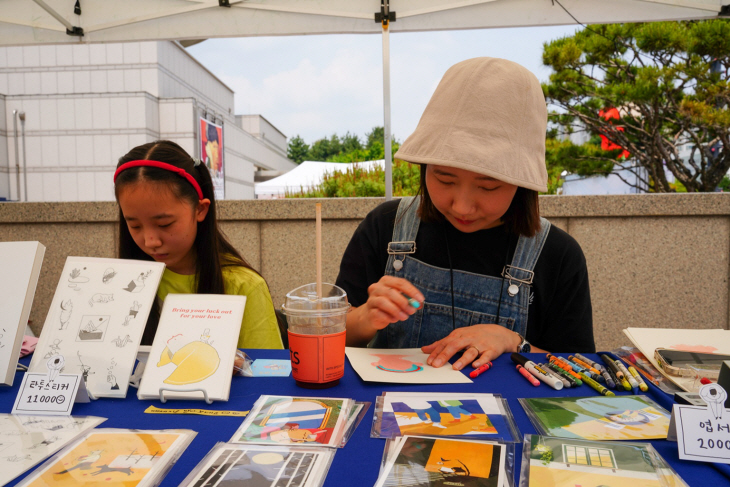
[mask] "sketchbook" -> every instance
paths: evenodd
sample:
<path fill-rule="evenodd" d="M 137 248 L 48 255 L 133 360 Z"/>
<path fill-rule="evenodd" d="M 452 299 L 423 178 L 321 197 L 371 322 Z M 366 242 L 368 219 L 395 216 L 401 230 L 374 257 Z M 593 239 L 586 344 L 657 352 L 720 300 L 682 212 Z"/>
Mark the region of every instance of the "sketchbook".
<path fill-rule="evenodd" d="M 88 430 L 94 428 L 107 418 L 75 416 L 50 417 L 0 414 L 0 485 L 4 485 L 50 456 Z"/>
<path fill-rule="evenodd" d="M 15 375 L 16 368 L 23 339 L 32 305 L 45 251 L 45 247 L 38 242 L 0 242 L 0 309 L 2 313 L 0 320 L 0 384 L 12 386 Z"/>
<path fill-rule="evenodd" d="M 169 294 L 164 302 L 157 330 L 142 377 L 138 393 L 138 399 L 160 399 L 162 390 L 165 399 L 202 399 L 228 401 L 235 355 L 246 300 L 246 296 L 230 295 Z"/>
<path fill-rule="evenodd" d="M 622 331 L 661 374 L 685 391 L 690 392 L 697 389 L 695 378 L 673 376 L 665 372 L 659 365 L 654 357 L 654 353 L 657 348 L 666 348 L 707 353 L 730 354 L 730 331 L 722 329 L 673 329 L 651 328 L 627 328 Z"/>
<path fill-rule="evenodd" d="M 30 365 L 30 372 L 47 373 L 49 360 L 58 363 L 57 356 L 62 356 L 60 373 L 82 373 L 88 391 L 95 397 L 125 397 L 137 351 L 156 293 L 165 265 L 157 262 L 85 257 L 68 257 L 63 270 Z"/>
<path fill-rule="evenodd" d="M 646 396 L 617 396 L 567 397 L 518 399 L 538 432 L 545 435 L 592 440 L 633 440 L 666 439 L 670 420 L 670 413 Z"/>
<path fill-rule="evenodd" d="M 409 349 L 381 349 L 346 347 L 346 355 L 353 368 L 364 381 L 396 383 L 423 384 L 441 384 L 470 383 L 474 382 L 460 371 L 453 370 L 450 363 L 438 368 L 427 365 L 426 360 L 429 354 L 424 354 L 419 348 Z"/>
<path fill-rule="evenodd" d="M 50 459 L 24 480 L 19 486 L 45 487 L 51 485 L 62 487 L 104 485 L 130 487 L 150 487 L 158 485 L 169 469 L 197 434 L 190 430 L 147 430 L 113 429 L 93 429 Z"/>

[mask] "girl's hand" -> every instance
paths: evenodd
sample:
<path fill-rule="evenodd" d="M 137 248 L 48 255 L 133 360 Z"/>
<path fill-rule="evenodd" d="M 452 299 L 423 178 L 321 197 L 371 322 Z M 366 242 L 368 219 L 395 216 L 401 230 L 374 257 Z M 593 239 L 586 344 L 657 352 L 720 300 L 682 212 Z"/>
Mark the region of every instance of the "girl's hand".
<path fill-rule="evenodd" d="M 364 317 L 372 328 L 377 331 L 392 323 L 406 320 L 418 310 L 407 301 L 409 297 L 416 300 L 422 306 L 425 298 L 420 291 L 405 279 L 389 276 L 383 276 L 379 281 L 369 286 L 368 291 L 369 297 L 364 306 Z"/>
<path fill-rule="evenodd" d="M 439 367 L 447 363 L 450 358 L 458 352 L 464 350 L 463 354 L 453 365 L 453 370 L 460 370 L 470 362 L 476 368 L 496 358 L 504 352 L 515 352 L 521 341 L 517 333 L 499 325 L 491 324 L 479 324 L 454 330 L 446 337 L 422 348 L 422 352 L 430 354 L 426 362 L 433 367 Z"/>

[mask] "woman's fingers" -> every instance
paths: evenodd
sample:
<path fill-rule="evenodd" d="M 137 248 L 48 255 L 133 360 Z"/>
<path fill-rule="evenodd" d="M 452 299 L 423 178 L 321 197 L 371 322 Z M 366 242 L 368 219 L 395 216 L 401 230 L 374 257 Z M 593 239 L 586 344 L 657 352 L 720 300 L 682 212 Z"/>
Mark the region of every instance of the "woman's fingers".
<path fill-rule="evenodd" d="M 482 354 L 475 346 L 471 346 L 466 349 L 462 355 L 453 365 L 453 370 L 460 370 L 464 368 L 468 364 L 477 360 Z"/>

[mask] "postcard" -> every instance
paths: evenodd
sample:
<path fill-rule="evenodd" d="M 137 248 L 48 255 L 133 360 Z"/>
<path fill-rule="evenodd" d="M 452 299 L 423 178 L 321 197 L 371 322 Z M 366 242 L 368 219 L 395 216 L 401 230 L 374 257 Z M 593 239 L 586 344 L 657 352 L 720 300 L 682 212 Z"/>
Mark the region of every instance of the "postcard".
<path fill-rule="evenodd" d="M 660 487 L 664 484 L 655 459 L 660 458 L 650 444 L 609 442 L 598 442 L 533 435 L 526 435 L 524 450 L 525 456 L 522 467 L 522 477 L 527 476 L 529 481 L 523 485 L 545 487 L 575 485 L 589 486 Z"/>
<path fill-rule="evenodd" d="M 4 485 L 61 449 L 81 434 L 95 427 L 106 420 L 106 418 L 87 416 L 33 416 L 0 414 L 0 485 Z"/>
<path fill-rule="evenodd" d="M 169 464 L 177 458 L 197 433 L 189 430 L 158 430 L 154 431 L 119 429 L 98 429 L 90 432 L 66 448 L 24 480 L 20 485 L 38 487 L 52 485 L 60 487 L 71 486 L 98 485 L 125 487 L 143 487 L 155 485 L 166 471 Z"/>
<path fill-rule="evenodd" d="M 254 445 L 236 445 L 228 443 L 218 443 L 198 466 L 180 485 L 188 487 L 318 487 L 325 478 L 335 450 L 298 446 Z"/>
<path fill-rule="evenodd" d="M 385 392 L 382 401 L 381 415 L 378 430 L 374 431 L 376 437 L 390 437 L 410 435 L 453 436 L 487 436 L 511 441 L 520 439 L 513 434 L 509 419 L 504 409 L 502 398 L 489 394 L 449 393 L 419 393 Z M 378 419 L 376 410 L 376 424 Z"/>
<path fill-rule="evenodd" d="M 579 398 L 575 397 L 519 399 L 537 430 L 545 435 L 592 440 L 629 440 L 666 439 L 671 414 L 646 396 L 638 396 L 592 397 Z"/>
<path fill-rule="evenodd" d="M 396 444 L 386 463 L 376 483 L 376 487 L 401 485 L 416 486 L 451 486 L 502 487 L 506 479 L 505 465 L 506 449 L 504 445 L 493 442 L 470 440 L 433 438 L 413 436 L 406 436 Z"/>
<path fill-rule="evenodd" d="M 427 365 L 426 360 L 428 356 L 419 349 L 381 349 L 346 347 L 346 355 L 353 368 L 364 381 L 398 383 L 423 384 L 438 384 L 473 383 L 462 371 L 453 370 L 450 363 L 438 368 Z"/>
<path fill-rule="evenodd" d="M 243 423 L 232 437 L 230 443 L 284 444 L 305 444 L 315 446 L 328 446 L 335 447 L 340 444 L 347 422 L 350 409 L 353 405 L 353 401 L 349 399 L 281 396 L 265 396 L 260 397 Z"/>
<path fill-rule="evenodd" d="M 254 377 L 279 376 L 286 377 L 291 374 L 291 360 L 255 359 L 250 367 Z"/>

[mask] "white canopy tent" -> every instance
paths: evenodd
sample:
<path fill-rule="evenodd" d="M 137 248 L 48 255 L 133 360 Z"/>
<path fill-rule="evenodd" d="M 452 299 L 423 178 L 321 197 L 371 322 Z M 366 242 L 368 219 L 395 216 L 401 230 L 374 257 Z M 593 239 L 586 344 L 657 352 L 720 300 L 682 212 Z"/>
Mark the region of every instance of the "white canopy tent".
<path fill-rule="evenodd" d="M 389 31 L 401 32 L 572 24 L 578 22 L 587 24 L 600 23 L 657 21 L 691 19 L 708 19 L 730 14 L 730 0 L 123 0 L 0 0 L 0 45 L 109 42 L 155 40 L 189 40 L 226 37 L 359 33 L 368 34 L 383 33 L 384 126 L 385 132 L 384 148 L 391 146 Z M 386 197 L 391 198 L 391 154 L 386 150 Z"/>

